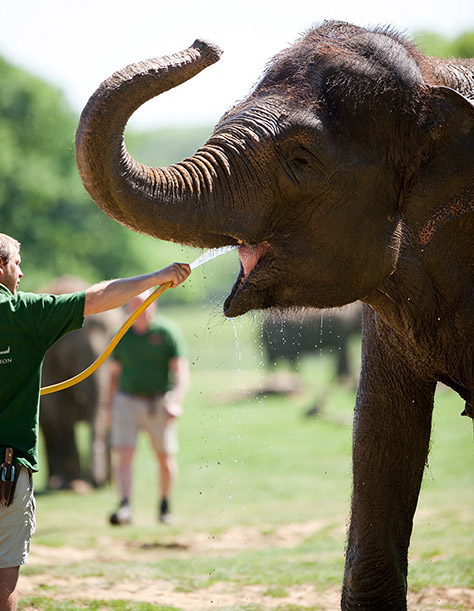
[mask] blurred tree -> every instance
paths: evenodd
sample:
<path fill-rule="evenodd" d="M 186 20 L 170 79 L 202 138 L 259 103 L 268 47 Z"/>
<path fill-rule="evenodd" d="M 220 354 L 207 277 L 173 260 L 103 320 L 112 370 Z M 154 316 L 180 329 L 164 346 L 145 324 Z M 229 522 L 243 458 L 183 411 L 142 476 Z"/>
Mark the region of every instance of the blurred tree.
<path fill-rule="evenodd" d="M 166 166 L 181 160 L 195 153 L 198 148 L 204 144 L 211 134 L 212 128 L 208 126 L 190 126 L 188 127 L 174 127 L 143 131 L 127 131 L 126 138 L 127 147 L 131 154 L 139 161 L 154 166 Z"/>
<path fill-rule="evenodd" d="M 474 57 L 474 30 L 464 32 L 453 41 L 453 56 L 461 58 L 470 58 Z"/>
<path fill-rule="evenodd" d="M 74 150 L 75 117 L 68 109 L 59 91 L 44 82 L 13 66 L 0 58 L 0 77 L 2 84 L 0 98 L 0 231 L 13 235 L 22 243 L 25 277 L 22 288 L 36 290 L 56 276 L 66 273 L 78 274 L 90 281 L 132 272 L 134 265 L 130 260 L 134 252 L 128 240 L 129 232 L 110 219 L 93 204 L 81 185 L 75 165 Z"/>
<path fill-rule="evenodd" d="M 451 57 L 462 58 L 469 58 L 474 57 L 474 30 L 465 31 L 453 39 L 447 38 L 437 33 L 430 31 L 424 30 L 415 33 L 415 39 L 420 49 L 429 55 L 447 58 Z"/>

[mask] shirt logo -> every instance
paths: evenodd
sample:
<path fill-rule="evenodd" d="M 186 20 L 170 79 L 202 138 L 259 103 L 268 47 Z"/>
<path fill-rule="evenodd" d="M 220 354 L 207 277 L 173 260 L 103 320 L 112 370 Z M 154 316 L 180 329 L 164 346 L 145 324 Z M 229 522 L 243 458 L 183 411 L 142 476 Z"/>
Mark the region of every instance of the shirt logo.
<path fill-rule="evenodd" d="M 5 350 L 0 351 L 0 365 L 11 364 L 13 361 L 12 357 L 6 356 L 10 354 L 11 347 L 10 346 Z M 2 358 L 5 357 L 7 358 Z"/>

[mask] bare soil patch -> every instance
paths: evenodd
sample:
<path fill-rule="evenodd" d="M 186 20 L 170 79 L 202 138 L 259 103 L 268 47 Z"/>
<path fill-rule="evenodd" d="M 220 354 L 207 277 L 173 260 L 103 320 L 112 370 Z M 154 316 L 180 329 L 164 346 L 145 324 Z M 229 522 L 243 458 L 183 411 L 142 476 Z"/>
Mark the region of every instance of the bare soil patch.
<path fill-rule="evenodd" d="M 58 601 L 79 599 L 124 600 L 171 606 L 187 611 L 213 611 L 238 605 L 253 605 L 269 611 L 285 605 L 298 605 L 302 607 L 314 607 L 323 611 L 336 611 L 339 607 L 340 589 L 335 587 L 320 592 L 315 584 L 289 588 L 276 593 L 264 585 L 239 586 L 226 582 L 215 583 L 207 588 L 197 588 L 192 591 L 180 591 L 174 582 L 163 580 L 112 579 L 109 575 L 105 577 L 91 576 L 80 577 L 68 573 L 68 566 L 76 563 L 122 561 L 148 561 L 164 557 L 193 557 L 199 554 L 221 554 L 230 555 L 244 548 L 265 548 L 292 547 L 321 529 L 324 525 L 317 521 L 273 527 L 261 528 L 235 526 L 218 535 L 206 533 L 194 533 L 187 536 L 181 535 L 166 543 L 138 543 L 104 536 L 94 549 L 82 549 L 65 546 L 56 548 L 33 544 L 29 564 L 43 567 L 41 574 L 20 574 L 19 598 L 33 595 L 50 596 Z M 464 588 L 433 588 L 409 593 L 408 608 L 412 611 L 451 611 L 455 609 L 474 610 L 474 589 Z M 33 606 L 26 611 L 34 611 Z"/>

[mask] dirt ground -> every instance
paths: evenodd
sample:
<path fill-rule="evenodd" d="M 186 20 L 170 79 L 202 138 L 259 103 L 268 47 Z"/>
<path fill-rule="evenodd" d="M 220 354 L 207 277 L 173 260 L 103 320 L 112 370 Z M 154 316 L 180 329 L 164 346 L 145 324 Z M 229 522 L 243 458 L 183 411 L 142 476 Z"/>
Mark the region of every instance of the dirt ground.
<path fill-rule="evenodd" d="M 238 605 L 245 606 L 255 606 L 270 611 L 284 605 L 298 605 L 302 607 L 313 607 L 322 611 L 335 611 L 339 608 L 340 588 L 332 588 L 321 592 L 313 585 L 285 588 L 286 596 L 270 596 L 267 586 L 237 586 L 227 582 L 215 583 L 211 587 L 189 591 L 177 591 L 173 583 L 165 580 L 132 580 L 111 581 L 111 577 L 79 577 L 68 574 L 67 565 L 80 562 L 104 562 L 125 560 L 150 561 L 150 552 L 158 558 L 169 557 L 191 558 L 197 555 L 232 555 L 236 550 L 251 546 L 255 548 L 292 547 L 321 528 L 322 523 L 314 522 L 288 524 L 264 536 L 261 529 L 233 527 L 218 537 L 210 537 L 208 533 L 200 533 L 184 537 L 177 537 L 167 545 L 143 544 L 103 537 L 94 549 L 80 549 L 69 547 L 54 548 L 33 544 L 29 564 L 39 566 L 44 570 L 39 574 L 20 574 L 19 598 L 33 595 L 50 596 L 57 601 L 78 599 L 127 600 L 175 607 L 184 611 L 213 611 Z M 452 611 L 456 609 L 470 611 L 474 609 L 474 589 L 462 588 L 437 588 L 433 587 L 417 592 L 409 592 L 408 607 L 411 611 Z M 52 569 L 52 575 L 46 571 L 49 565 Z M 65 568 L 63 574 L 59 569 L 63 564 Z M 35 607 L 28 607 L 25 611 L 33 611 Z"/>

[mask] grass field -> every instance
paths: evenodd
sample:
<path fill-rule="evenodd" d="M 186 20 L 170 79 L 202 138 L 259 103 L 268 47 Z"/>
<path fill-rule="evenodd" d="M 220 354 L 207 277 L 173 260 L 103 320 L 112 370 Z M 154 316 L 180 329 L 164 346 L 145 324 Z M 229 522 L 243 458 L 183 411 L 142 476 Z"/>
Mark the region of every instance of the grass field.
<path fill-rule="evenodd" d="M 19 611 L 98 610 L 139 611 L 164 610 L 301 611 L 337 609 L 342 576 L 346 526 L 350 496 L 351 418 L 356 386 L 337 386 L 332 377 L 333 365 L 329 354 L 305 360 L 300 367 L 301 393 L 283 397 L 267 391 L 269 369 L 264 365 L 258 334 L 260 322 L 249 317 L 231 323 L 207 308 L 174 309 L 173 314 L 189 340 L 192 381 L 180 427 L 180 477 L 173 496 L 173 507 L 180 520 L 175 526 L 165 526 L 157 523 L 156 470 L 146 438 L 141 438 L 137 454 L 133 525 L 117 528 L 108 525 L 107 516 L 115 508 L 116 498 L 111 485 L 84 496 L 68 492 L 44 493 L 44 473 L 36 475 L 38 527 L 29 564 L 21 570 Z M 454 609 L 466 611 L 474 607 L 474 478 L 473 463 L 474 445 L 472 423 L 461 416 L 462 401 L 450 391 L 441 388 L 437 395 L 432 450 L 423 485 L 410 552 L 410 610 Z M 305 413 L 317 403 L 322 407 L 322 413 L 308 418 Z M 353 345 L 354 358 L 358 359 L 358 344 Z"/>

